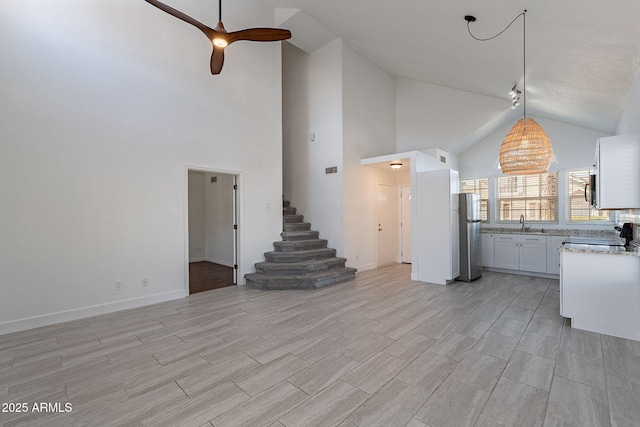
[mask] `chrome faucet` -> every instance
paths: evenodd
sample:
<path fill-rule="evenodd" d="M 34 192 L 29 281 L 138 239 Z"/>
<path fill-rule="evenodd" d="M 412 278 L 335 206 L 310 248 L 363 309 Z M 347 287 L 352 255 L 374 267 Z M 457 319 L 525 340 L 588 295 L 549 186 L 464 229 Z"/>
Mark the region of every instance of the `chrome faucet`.
<path fill-rule="evenodd" d="M 521 215 L 520 218 L 519 224 L 520 223 L 522 224 L 521 231 L 524 231 L 525 227 L 525 219 L 524 215 Z"/>

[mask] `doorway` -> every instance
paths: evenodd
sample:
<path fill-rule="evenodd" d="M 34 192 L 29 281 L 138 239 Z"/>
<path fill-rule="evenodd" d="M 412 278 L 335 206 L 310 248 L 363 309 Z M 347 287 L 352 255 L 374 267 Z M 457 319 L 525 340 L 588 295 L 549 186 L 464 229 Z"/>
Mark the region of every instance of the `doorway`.
<path fill-rule="evenodd" d="M 377 249 L 378 267 L 392 264 L 396 262 L 397 247 L 396 242 L 396 186 L 391 184 L 377 183 L 377 207 L 378 229 Z"/>
<path fill-rule="evenodd" d="M 206 170 L 188 169 L 187 177 L 188 197 L 187 234 L 188 266 L 187 273 L 188 293 L 192 294 L 237 284 L 237 255 L 238 251 L 237 238 L 238 219 L 237 208 L 237 175 Z"/>

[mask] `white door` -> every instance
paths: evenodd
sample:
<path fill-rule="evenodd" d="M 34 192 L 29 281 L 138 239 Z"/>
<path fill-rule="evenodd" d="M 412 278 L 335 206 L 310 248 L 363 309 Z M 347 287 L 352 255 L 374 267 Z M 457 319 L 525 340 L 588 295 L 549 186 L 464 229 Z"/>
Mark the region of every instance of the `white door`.
<path fill-rule="evenodd" d="M 378 266 L 382 266 L 396 263 L 396 190 L 395 186 L 388 184 L 378 184 L 377 189 L 377 196 L 378 240 L 377 244 Z"/>
<path fill-rule="evenodd" d="M 404 263 L 412 263 L 411 238 L 411 232 L 412 228 L 411 221 L 411 186 L 403 186 L 401 189 L 401 261 Z"/>

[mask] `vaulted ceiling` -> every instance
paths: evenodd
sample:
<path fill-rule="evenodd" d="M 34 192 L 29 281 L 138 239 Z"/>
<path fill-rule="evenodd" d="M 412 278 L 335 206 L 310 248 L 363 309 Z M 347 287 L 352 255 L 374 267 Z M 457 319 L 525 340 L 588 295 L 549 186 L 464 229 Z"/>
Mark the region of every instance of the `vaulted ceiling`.
<path fill-rule="evenodd" d="M 509 103 L 508 91 L 516 81 L 522 86 L 523 69 L 522 52 L 522 19 L 518 20 L 501 36 L 487 43 L 474 40 L 468 35 L 465 15 L 474 15 L 477 19 L 471 30 L 480 37 L 489 37 L 501 30 L 519 13 L 527 8 L 527 111 L 526 112 L 614 134 L 640 64 L 640 0 L 535 0 L 458 0 L 454 1 L 416 0 L 387 1 L 375 0 L 258 0 L 274 8 L 299 9 L 333 34 L 342 38 L 392 75 L 502 99 Z"/>

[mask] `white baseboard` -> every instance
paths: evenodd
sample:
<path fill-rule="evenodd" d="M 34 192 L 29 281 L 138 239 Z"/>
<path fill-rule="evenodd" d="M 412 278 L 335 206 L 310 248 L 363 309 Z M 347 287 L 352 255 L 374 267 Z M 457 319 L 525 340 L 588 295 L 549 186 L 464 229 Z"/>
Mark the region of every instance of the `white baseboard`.
<path fill-rule="evenodd" d="M 203 257 L 199 257 L 195 258 L 191 258 L 189 259 L 189 263 L 200 262 L 206 261 L 207 260 Z"/>
<path fill-rule="evenodd" d="M 371 270 L 376 269 L 378 268 L 377 264 L 373 263 L 369 263 L 371 264 L 359 265 L 354 267 L 358 269 L 357 270 L 358 272 L 362 272 Z"/>
<path fill-rule="evenodd" d="M 58 312 L 9 321 L 0 323 L 0 335 L 61 323 L 98 315 L 106 314 L 129 309 L 141 307 L 167 301 L 183 298 L 188 296 L 187 292 L 183 289 L 164 293 L 101 304 Z"/>

